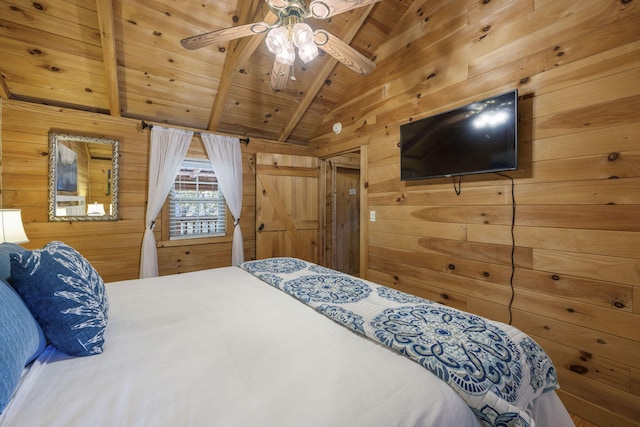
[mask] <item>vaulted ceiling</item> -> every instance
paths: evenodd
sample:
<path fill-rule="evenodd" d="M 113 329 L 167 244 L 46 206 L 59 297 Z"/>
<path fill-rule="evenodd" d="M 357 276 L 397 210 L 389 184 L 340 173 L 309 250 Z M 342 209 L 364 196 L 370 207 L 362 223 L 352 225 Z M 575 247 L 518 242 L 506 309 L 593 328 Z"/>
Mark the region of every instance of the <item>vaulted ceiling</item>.
<path fill-rule="evenodd" d="M 317 136 L 328 113 L 349 99 L 351 88 L 371 76 L 361 76 L 322 50 L 319 57 L 306 64 L 296 59 L 293 76 L 282 90 L 272 91 L 270 84 L 274 56 L 265 46 L 263 33 L 226 42 L 218 42 L 192 51 L 181 47 L 180 39 L 215 30 L 261 21 L 273 22 L 274 17 L 265 0 L 0 0 L 0 97 L 54 105 L 190 128 L 303 144 Z M 385 0 L 377 2 L 344 0 L 358 7 L 323 20 L 310 18 L 305 21 L 315 29 L 324 29 L 348 44 L 365 57 L 375 61 L 376 49 L 387 39 L 413 0 Z"/>

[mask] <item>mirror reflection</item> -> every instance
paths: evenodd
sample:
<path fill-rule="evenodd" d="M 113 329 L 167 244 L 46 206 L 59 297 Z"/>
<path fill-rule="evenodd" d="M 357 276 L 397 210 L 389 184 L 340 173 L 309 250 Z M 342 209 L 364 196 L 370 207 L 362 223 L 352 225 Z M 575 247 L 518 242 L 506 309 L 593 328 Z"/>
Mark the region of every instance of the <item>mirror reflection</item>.
<path fill-rule="evenodd" d="M 117 140 L 50 132 L 49 137 L 49 221 L 72 221 L 117 220 L 118 212 L 118 148 L 119 144 Z"/>

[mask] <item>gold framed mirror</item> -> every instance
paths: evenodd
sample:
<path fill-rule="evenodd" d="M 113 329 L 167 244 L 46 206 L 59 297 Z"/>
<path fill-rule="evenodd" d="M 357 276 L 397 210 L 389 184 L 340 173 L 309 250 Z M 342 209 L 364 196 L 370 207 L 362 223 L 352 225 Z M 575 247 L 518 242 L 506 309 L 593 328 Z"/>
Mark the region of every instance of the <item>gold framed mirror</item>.
<path fill-rule="evenodd" d="M 48 212 L 50 221 L 112 221 L 118 219 L 118 174 L 119 140 L 102 138 L 49 132 L 49 201 Z"/>

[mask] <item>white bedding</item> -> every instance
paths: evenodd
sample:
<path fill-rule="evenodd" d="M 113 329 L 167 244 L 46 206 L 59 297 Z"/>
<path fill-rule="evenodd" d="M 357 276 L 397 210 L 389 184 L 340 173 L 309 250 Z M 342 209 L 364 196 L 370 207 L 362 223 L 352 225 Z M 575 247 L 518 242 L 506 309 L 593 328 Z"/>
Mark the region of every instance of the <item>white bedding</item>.
<path fill-rule="evenodd" d="M 111 306 L 103 354 L 74 359 L 50 347 L 37 359 L 2 416 L 1 426 L 386 426 L 466 427 L 480 425 L 462 399 L 446 384 L 418 364 L 347 329 L 236 266 L 170 276 L 106 284 Z M 545 408 L 534 415 L 537 427 L 557 427 L 573 425 L 554 392 L 543 395 L 535 405 Z"/>

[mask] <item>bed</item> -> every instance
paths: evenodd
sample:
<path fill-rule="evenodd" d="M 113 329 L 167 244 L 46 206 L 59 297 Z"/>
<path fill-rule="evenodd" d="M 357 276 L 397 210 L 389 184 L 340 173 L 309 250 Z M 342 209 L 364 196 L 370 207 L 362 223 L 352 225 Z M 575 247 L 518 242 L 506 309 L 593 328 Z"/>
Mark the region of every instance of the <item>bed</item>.
<path fill-rule="evenodd" d="M 11 254 L 11 281 L 47 337 L 48 344 L 44 350 L 41 338 L 26 350 L 25 366 L 0 417 L 0 426 L 421 426 L 443 427 L 514 426 L 561 427 L 574 425 L 554 391 L 557 387 L 553 364 L 531 339 L 516 329 L 293 258 L 278 258 L 248 262 L 235 266 L 162 277 L 104 283 L 81 255 L 59 242 L 39 250 Z M 94 334 L 81 345 L 88 353 L 71 356 L 50 343 L 58 342 L 23 287 L 20 275 L 37 276 L 36 268 L 51 276 L 47 256 L 59 263 L 61 258 L 79 279 L 65 282 L 92 295 L 65 298 L 83 302 L 84 311 L 72 313 L 66 308 L 66 317 L 94 316 L 83 324 Z M 423 337 L 415 318 L 426 319 L 441 319 L 430 325 L 436 339 Z M 460 324 L 468 333 L 460 337 Z M 54 281 L 66 275 L 56 272 Z M 70 341 L 57 346 L 78 344 Z"/>

